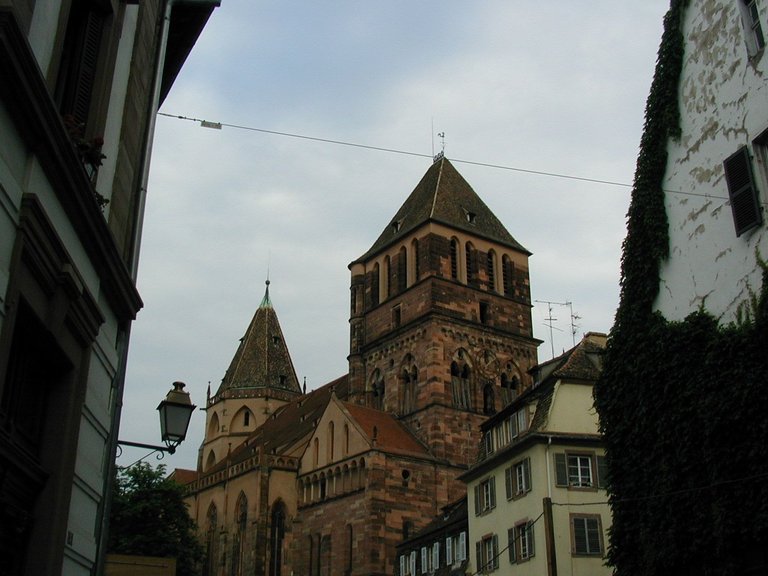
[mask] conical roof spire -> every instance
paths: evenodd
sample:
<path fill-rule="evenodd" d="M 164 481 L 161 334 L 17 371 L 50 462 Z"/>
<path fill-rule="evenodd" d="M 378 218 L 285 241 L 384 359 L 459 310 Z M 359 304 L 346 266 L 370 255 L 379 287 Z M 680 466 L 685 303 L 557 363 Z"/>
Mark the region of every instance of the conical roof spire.
<path fill-rule="evenodd" d="M 244 335 L 216 394 L 235 389 L 246 394 L 250 390 L 255 391 L 270 388 L 289 392 L 302 393 L 295 371 L 277 316 L 272 305 L 269 293 L 270 280 L 266 280 L 265 294 Z"/>

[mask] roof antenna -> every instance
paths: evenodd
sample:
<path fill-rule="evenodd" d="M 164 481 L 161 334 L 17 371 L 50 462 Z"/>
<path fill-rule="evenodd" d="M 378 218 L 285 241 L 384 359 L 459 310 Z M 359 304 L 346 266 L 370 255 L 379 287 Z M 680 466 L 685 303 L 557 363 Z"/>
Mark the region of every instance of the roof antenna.
<path fill-rule="evenodd" d="M 441 150 L 438 154 L 433 157 L 433 163 L 438 161 L 442 159 L 444 157 L 445 143 L 445 133 L 444 131 L 436 134 L 441 138 Z"/>

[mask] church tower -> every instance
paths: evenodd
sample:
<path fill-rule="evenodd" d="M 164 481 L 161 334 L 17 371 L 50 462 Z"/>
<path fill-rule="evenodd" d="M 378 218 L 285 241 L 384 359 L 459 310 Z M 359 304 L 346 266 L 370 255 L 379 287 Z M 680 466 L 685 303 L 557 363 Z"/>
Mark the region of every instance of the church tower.
<path fill-rule="evenodd" d="M 206 412 L 206 429 L 198 466 L 200 471 L 208 470 L 244 441 L 279 407 L 297 397 L 302 393 L 284 337 L 269 295 L 269 280 L 267 280 L 265 294 L 247 329 L 216 393 L 212 396 L 208 393 Z"/>
<path fill-rule="evenodd" d="M 528 263 L 529 252 L 519 244 L 447 159 L 439 156 L 369 250 L 350 264 L 351 284 L 349 400 L 392 413 L 431 449 L 434 455 L 460 467 L 476 459 L 480 422 L 505 405 L 532 382 L 527 370 L 536 364 L 538 340 L 533 338 Z"/>

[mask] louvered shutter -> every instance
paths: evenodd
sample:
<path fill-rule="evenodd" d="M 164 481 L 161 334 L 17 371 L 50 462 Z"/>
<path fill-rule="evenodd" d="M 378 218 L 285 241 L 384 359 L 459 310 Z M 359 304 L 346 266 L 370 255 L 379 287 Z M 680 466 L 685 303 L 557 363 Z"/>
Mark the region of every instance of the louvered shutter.
<path fill-rule="evenodd" d="M 516 560 L 516 551 L 515 528 L 508 528 L 508 549 L 509 559 L 510 563 L 514 563 Z"/>
<path fill-rule="evenodd" d="M 490 507 L 493 508 L 496 506 L 495 480 L 495 476 L 493 476 L 489 478 L 490 488 Z"/>
<path fill-rule="evenodd" d="M 434 542 L 432 549 L 432 570 L 435 571 L 439 568 L 440 564 L 440 542 Z"/>
<path fill-rule="evenodd" d="M 724 169 L 735 227 L 737 236 L 760 224 L 762 219 L 758 198 L 751 167 L 751 163 L 748 148 L 744 146 L 723 162 Z"/>
<path fill-rule="evenodd" d="M 513 467 L 509 467 L 505 469 L 505 482 L 506 498 L 511 499 L 514 493 L 513 490 Z"/>
<path fill-rule="evenodd" d="M 566 455 L 563 453 L 555 453 L 554 455 L 556 478 L 556 486 L 568 486 L 568 474 L 566 460 Z"/>
<path fill-rule="evenodd" d="M 498 541 L 498 537 L 495 533 L 492 537 L 492 547 L 491 554 L 492 558 L 489 559 L 489 563 L 493 569 L 498 568 L 498 552 L 499 548 Z"/>
<path fill-rule="evenodd" d="M 597 554 L 601 552 L 600 533 L 599 521 L 595 518 L 588 518 L 586 521 L 586 533 L 588 549 L 589 553 L 593 554 Z"/>
<path fill-rule="evenodd" d="M 451 536 L 447 537 L 445 542 L 446 548 L 446 556 L 445 554 L 446 561 L 446 565 L 450 565 L 453 564 L 452 538 Z"/>
<path fill-rule="evenodd" d="M 483 552 L 482 541 L 478 541 L 476 544 L 476 553 L 478 568 L 477 572 L 483 572 L 485 569 L 485 564 L 483 556 Z"/>
<path fill-rule="evenodd" d="M 574 552 L 580 554 L 587 554 L 588 548 L 586 533 L 586 518 L 574 517 L 572 520 L 573 524 L 574 544 Z"/>
<path fill-rule="evenodd" d="M 466 532 L 462 531 L 459 536 L 458 549 L 456 552 L 456 557 L 458 561 L 463 561 L 467 559 L 467 553 Z"/>
<path fill-rule="evenodd" d="M 482 482 L 474 487 L 475 516 L 479 516 L 482 511 L 481 498 L 481 490 Z"/>
<path fill-rule="evenodd" d="M 530 458 L 526 458 L 523 462 L 523 466 L 525 481 L 525 485 L 524 490 L 529 492 L 532 488 L 531 481 Z"/>

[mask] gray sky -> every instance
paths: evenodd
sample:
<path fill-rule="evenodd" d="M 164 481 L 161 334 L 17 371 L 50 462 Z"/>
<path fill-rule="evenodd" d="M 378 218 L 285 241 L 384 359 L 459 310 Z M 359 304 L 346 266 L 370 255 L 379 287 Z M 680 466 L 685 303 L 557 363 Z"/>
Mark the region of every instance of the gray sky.
<path fill-rule="evenodd" d="M 192 52 L 160 112 L 242 127 L 204 128 L 197 122 L 162 116 L 158 117 L 138 284 L 145 305 L 133 327 L 120 439 L 158 443 L 159 427 L 155 408 L 175 380 L 183 380 L 197 405 L 203 407 L 208 382 L 215 391 L 261 299 L 269 273 L 270 293 L 299 377 L 311 390 L 347 372 L 349 263 L 369 248 L 441 150 L 443 132 L 446 155 L 513 235 L 529 251 L 532 299 L 571 304 L 577 319 L 576 340 L 586 331 L 609 331 L 617 304 L 620 255 L 631 188 L 532 173 L 537 172 L 632 184 L 644 110 L 668 1 L 478 1 L 296 2 L 222 0 Z M 573 345 L 569 307 L 554 305 L 553 340 L 547 327 L 548 305 L 536 302 L 533 312 L 535 336 L 545 341 L 538 350 L 541 362 Z M 204 412 L 197 411 L 183 447 L 163 461 L 170 467 L 194 468 L 204 428 Z M 400 154 L 258 132 L 268 130 L 409 152 Z M 125 465 L 139 458 L 144 452 L 128 448 L 118 462 Z M 509 169 L 479 166 L 462 161 L 499 165 Z"/>

